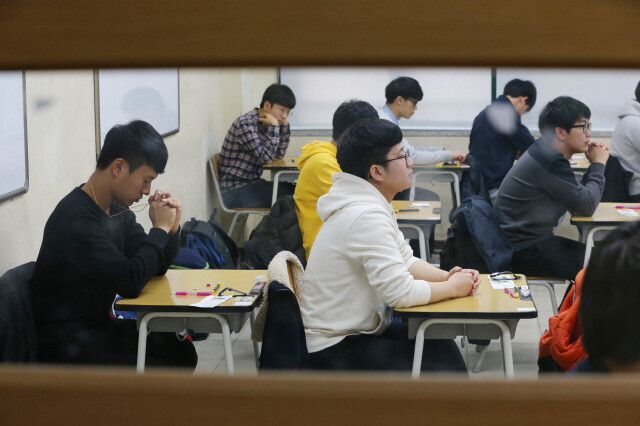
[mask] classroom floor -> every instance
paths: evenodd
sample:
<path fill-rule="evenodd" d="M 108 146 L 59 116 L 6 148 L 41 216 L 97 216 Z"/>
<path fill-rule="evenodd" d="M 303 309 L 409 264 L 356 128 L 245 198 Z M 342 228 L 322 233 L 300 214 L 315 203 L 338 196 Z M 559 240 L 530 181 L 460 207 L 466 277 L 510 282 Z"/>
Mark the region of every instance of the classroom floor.
<path fill-rule="evenodd" d="M 538 310 L 538 318 L 523 320 L 519 322 L 512 343 L 515 378 L 536 378 L 538 370 L 537 363 L 538 346 L 541 335 L 548 327 L 548 319 L 552 314 L 552 310 L 548 290 L 539 286 L 532 286 L 531 291 Z M 476 346 L 468 344 L 460 348 L 462 354 L 467 363 L 470 378 L 503 378 L 502 354 L 499 340 L 493 340 L 490 344 L 479 372 L 474 374 L 471 370 L 479 355 L 475 350 Z M 196 374 L 226 374 L 226 366 L 224 358 L 221 338 L 220 334 L 212 334 L 206 340 L 194 342 L 200 359 L 196 369 Z M 248 322 L 239 334 L 232 333 L 234 363 L 236 374 L 250 375 L 257 374 L 252 345 L 250 338 L 250 328 Z M 557 302 L 561 301 L 567 285 L 555 285 Z M 457 342 L 460 347 L 460 337 Z"/>

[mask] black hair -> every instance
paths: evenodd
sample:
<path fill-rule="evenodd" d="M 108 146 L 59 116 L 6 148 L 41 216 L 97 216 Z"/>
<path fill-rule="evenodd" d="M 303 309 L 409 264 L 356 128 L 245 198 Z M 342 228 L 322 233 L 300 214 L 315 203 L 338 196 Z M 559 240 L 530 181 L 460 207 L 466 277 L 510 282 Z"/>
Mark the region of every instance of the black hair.
<path fill-rule="evenodd" d="M 375 108 L 367 102 L 353 99 L 349 101 L 344 102 L 338 107 L 334 113 L 332 122 L 333 132 L 332 134 L 333 140 L 337 141 L 344 131 L 352 124 L 359 120 L 367 118 L 378 118 L 379 116 Z"/>
<path fill-rule="evenodd" d="M 572 126 L 580 119 L 589 119 L 591 115 L 590 109 L 583 103 L 571 97 L 565 96 L 560 96 L 548 103 L 543 109 L 539 117 L 539 128 L 542 135 L 548 138 L 552 137 L 557 127 L 564 129 L 570 133 Z"/>
<path fill-rule="evenodd" d="M 503 91 L 503 95 L 507 96 L 515 97 L 519 97 L 523 96 L 527 98 L 525 102 L 530 111 L 533 108 L 536 102 L 537 95 L 537 91 L 535 85 L 531 81 L 518 79 L 513 79 L 506 84 Z"/>
<path fill-rule="evenodd" d="M 265 102 L 269 101 L 272 105 L 277 103 L 282 106 L 290 109 L 294 108 L 296 104 L 296 100 L 295 96 L 293 92 L 288 86 L 280 84 L 271 84 L 264 92 L 260 106 L 262 108 Z"/>
<path fill-rule="evenodd" d="M 395 79 L 386 86 L 385 90 L 386 104 L 392 104 L 399 95 L 405 99 L 411 98 L 419 101 L 423 99 L 423 92 L 417 80 L 410 77 L 400 77 Z"/>
<path fill-rule="evenodd" d="M 385 160 L 392 147 L 402 141 L 402 132 L 399 127 L 390 121 L 378 118 L 368 118 L 360 120 L 348 127 L 339 139 L 337 145 L 337 161 L 342 171 L 359 177 L 366 180 L 370 177 L 369 168 L 375 164 L 379 164 Z"/>
<path fill-rule="evenodd" d="M 147 165 L 152 168 L 159 174 L 163 173 L 168 159 L 168 151 L 160 134 L 147 122 L 140 120 L 135 120 L 123 125 L 117 125 L 110 129 L 106 135 L 104 143 L 97 161 L 97 168 L 104 171 L 112 162 L 118 158 L 123 158 L 128 164 L 130 173 L 134 171 L 142 165 Z"/>
<path fill-rule="evenodd" d="M 636 87 L 635 91 L 636 101 L 640 102 L 640 81 Z"/>
<path fill-rule="evenodd" d="M 640 222 L 625 223 L 609 233 L 603 241 L 596 245 L 591 256 L 584 279 L 580 304 L 580 315 L 583 331 L 583 346 L 592 358 L 599 363 L 607 359 L 624 364 L 631 364 L 640 361 L 640 335 L 637 329 L 637 317 L 636 306 L 640 296 L 640 287 L 637 281 L 640 274 Z"/>

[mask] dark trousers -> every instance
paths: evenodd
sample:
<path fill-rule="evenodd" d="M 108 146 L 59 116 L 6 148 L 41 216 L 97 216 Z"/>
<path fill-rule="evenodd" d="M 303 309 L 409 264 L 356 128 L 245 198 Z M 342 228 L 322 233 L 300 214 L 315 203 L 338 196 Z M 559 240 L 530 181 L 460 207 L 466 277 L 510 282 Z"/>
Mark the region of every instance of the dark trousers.
<path fill-rule="evenodd" d="M 372 371 L 411 371 L 413 364 L 415 340 L 408 340 L 408 324 L 393 322 L 382 335 L 376 335 L 360 334 L 348 336 L 336 345 L 314 353 L 310 353 L 312 368 L 320 370 L 349 370 Z M 449 339 L 425 339 L 421 370 L 435 372 L 467 372 L 466 365 L 455 342 Z"/>
<path fill-rule="evenodd" d="M 514 252 L 511 267 L 514 273 L 520 273 L 530 276 L 556 277 L 573 280 L 582 268 L 584 259 L 585 245 L 576 241 L 556 236 L 552 236 L 531 247 Z"/>
<path fill-rule="evenodd" d="M 39 349 L 38 358 L 40 362 L 49 363 L 111 365 L 128 365 L 135 366 L 137 362 L 138 336 L 136 321 L 123 319 L 110 319 L 104 326 L 87 328 L 76 331 L 70 331 L 66 340 L 60 343 L 39 342 Z M 197 354 L 192 342 L 188 340 L 180 341 L 174 332 L 152 332 L 147 336 L 146 357 L 146 366 L 182 367 L 194 370 L 198 359 Z"/>
<path fill-rule="evenodd" d="M 254 208 L 270 208 L 272 199 L 273 187 L 273 182 L 262 180 L 256 182 L 239 188 L 227 190 L 222 192 L 222 197 L 226 206 L 230 208 L 237 208 L 241 207 Z M 279 182 L 278 189 L 278 194 L 277 198 L 281 198 L 288 195 L 293 195 L 295 189 L 295 185 L 289 182 Z"/>

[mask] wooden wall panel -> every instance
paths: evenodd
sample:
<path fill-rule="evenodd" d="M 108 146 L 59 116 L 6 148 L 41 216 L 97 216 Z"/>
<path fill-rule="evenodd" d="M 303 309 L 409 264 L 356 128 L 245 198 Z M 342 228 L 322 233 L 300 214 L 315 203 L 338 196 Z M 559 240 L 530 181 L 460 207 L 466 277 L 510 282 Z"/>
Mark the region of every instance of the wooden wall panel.
<path fill-rule="evenodd" d="M 250 0 L 219 1 L 206 0 L 4 0 L 0 2 L 0 69 L 45 68 L 176 66 L 317 65 L 480 65 L 640 67 L 640 3 L 635 0 L 532 0 L 526 1 L 478 0 L 324 0 L 320 2 L 293 0 L 262 1 Z"/>

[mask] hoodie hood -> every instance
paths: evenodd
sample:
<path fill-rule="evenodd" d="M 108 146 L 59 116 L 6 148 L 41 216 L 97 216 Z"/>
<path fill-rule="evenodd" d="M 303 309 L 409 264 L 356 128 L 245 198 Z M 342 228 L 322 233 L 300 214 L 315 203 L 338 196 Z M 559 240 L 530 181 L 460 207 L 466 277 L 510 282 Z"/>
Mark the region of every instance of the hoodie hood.
<path fill-rule="evenodd" d="M 317 208 L 318 214 L 322 221 L 326 221 L 334 213 L 349 206 L 358 204 L 364 210 L 381 206 L 387 210 L 393 215 L 393 207 L 375 187 L 365 180 L 348 173 L 340 172 L 333 174 L 332 179 L 333 185 L 328 193 L 318 199 Z M 357 193 L 357 197 L 353 196 Z"/>
<path fill-rule="evenodd" d="M 629 99 L 631 100 L 628 100 L 625 106 L 622 111 L 618 117 L 621 119 L 627 116 L 640 116 L 640 102 L 634 99 Z"/>
<path fill-rule="evenodd" d="M 335 158 L 337 151 L 337 147 L 330 142 L 324 141 L 312 141 L 314 142 L 304 145 L 301 149 L 301 154 L 296 161 L 297 166 L 301 170 L 308 159 L 313 156 L 317 154 L 328 154 Z"/>

